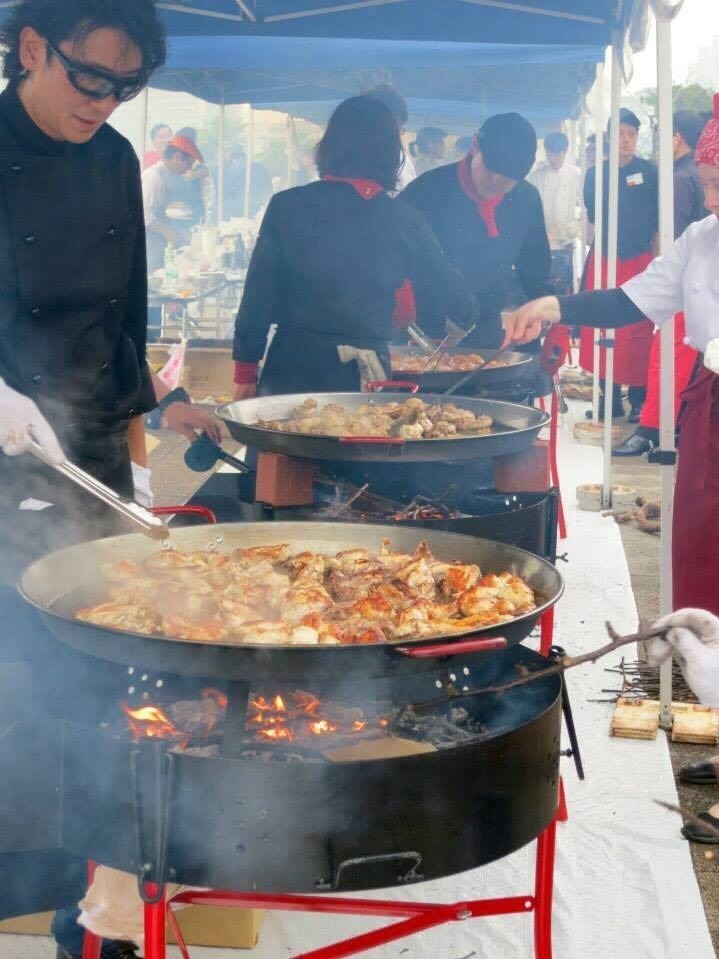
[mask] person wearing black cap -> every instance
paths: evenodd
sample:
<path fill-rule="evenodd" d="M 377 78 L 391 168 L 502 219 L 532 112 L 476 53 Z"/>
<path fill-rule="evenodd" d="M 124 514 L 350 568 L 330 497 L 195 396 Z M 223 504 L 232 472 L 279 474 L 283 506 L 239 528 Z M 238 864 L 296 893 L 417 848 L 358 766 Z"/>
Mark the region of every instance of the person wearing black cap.
<path fill-rule="evenodd" d="M 658 227 L 658 187 L 657 170 L 654 164 L 637 156 L 636 150 L 640 120 L 631 110 L 621 108 L 619 120 L 619 168 L 617 284 L 622 284 L 645 269 L 651 260 Z M 621 384 L 629 385 L 630 422 L 638 422 L 646 393 L 648 363 L 653 339 L 654 326 L 648 319 L 617 330 L 614 351 L 614 392 L 612 406 L 612 418 L 623 417 L 625 413 L 621 397 Z M 593 329 L 581 328 L 580 366 L 589 373 L 594 371 Z M 595 222 L 595 167 L 587 171 L 584 186 L 584 200 L 590 224 Z M 603 200 L 603 224 L 602 273 L 606 281 L 608 237 L 608 189 L 605 189 Z M 581 289 L 594 289 L 594 249 L 593 245 L 587 256 Z M 609 184 L 609 162 L 604 160 L 604 184 Z M 601 383 L 605 374 L 605 363 L 602 355 L 600 367 Z M 600 418 L 603 418 L 603 398 L 600 407 Z"/>
<path fill-rule="evenodd" d="M 411 204 L 425 215 L 451 262 L 464 275 L 478 302 L 480 322 L 469 340 L 474 346 L 497 348 L 502 342 L 501 314 L 515 272 L 524 293 L 529 299 L 554 290 L 550 281 L 550 251 L 539 192 L 524 180 L 534 162 L 537 144 L 536 134 L 531 124 L 516 112 L 491 116 L 475 136 L 469 153 L 458 162 L 429 171 L 410 184 L 400 195 L 400 201 Z M 428 287 L 415 292 L 418 324 L 430 332 L 441 332 L 444 318 Z"/>

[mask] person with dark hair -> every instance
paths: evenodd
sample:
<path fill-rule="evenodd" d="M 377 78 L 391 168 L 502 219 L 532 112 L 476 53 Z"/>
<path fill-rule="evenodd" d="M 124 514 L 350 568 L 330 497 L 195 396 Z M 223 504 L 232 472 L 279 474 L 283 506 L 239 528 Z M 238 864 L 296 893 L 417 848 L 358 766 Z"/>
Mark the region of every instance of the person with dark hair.
<path fill-rule="evenodd" d="M 552 277 L 556 292 L 569 293 L 574 292 L 574 246 L 581 233 L 580 211 L 581 207 L 581 172 L 578 167 L 566 162 L 569 143 L 567 136 L 558 130 L 545 135 L 544 144 L 546 160 L 538 165 L 527 177 L 528 182 L 536 187 L 541 197 L 552 258 Z"/>
<path fill-rule="evenodd" d="M 445 139 L 447 135 L 443 129 L 436 127 L 423 127 L 417 131 L 416 138 L 409 148 L 417 175 L 420 175 L 443 164 L 445 151 Z"/>
<path fill-rule="evenodd" d="M 195 128 L 188 126 L 178 130 L 174 136 L 193 148 L 193 160 L 189 168 L 177 175 L 170 178 L 167 189 L 167 205 L 175 205 L 188 211 L 186 227 L 210 223 L 215 201 L 215 188 L 210 172 L 197 145 L 198 134 Z"/>
<path fill-rule="evenodd" d="M 656 165 L 637 156 L 636 152 L 640 119 L 630 110 L 621 107 L 619 118 L 619 176 L 617 282 L 621 284 L 643 270 L 652 259 L 658 227 L 658 182 Z M 614 351 L 614 389 L 612 399 L 612 416 L 619 419 L 625 415 L 621 394 L 621 384 L 628 385 L 630 407 L 629 422 L 638 422 L 646 393 L 649 356 L 653 339 L 654 325 L 644 318 L 631 326 L 617 330 Z M 592 329 L 583 328 L 581 334 L 579 363 L 585 371 L 594 372 L 594 338 Z M 595 219 L 595 169 L 588 169 L 584 185 L 584 201 L 589 222 L 593 224 Z M 606 281 L 608 232 L 608 189 L 604 190 L 603 201 L 603 224 L 602 275 Z M 581 285 L 583 289 L 594 289 L 594 249 L 592 245 L 588 253 Z M 609 160 L 604 160 L 604 184 L 609 183 Z M 602 354 L 599 372 L 601 385 L 604 381 L 604 358 Z M 603 385 L 599 412 L 600 420 L 604 417 Z M 587 411 L 587 417 L 591 419 L 592 411 Z"/>
<path fill-rule="evenodd" d="M 396 88 L 390 84 L 380 84 L 365 91 L 364 95 L 376 100 L 384 105 L 390 112 L 395 122 L 400 135 L 404 134 L 408 118 L 408 108 L 405 100 Z M 400 191 L 415 179 L 417 175 L 411 155 L 405 152 L 397 177 L 397 185 L 396 189 Z"/>
<path fill-rule="evenodd" d="M 454 155 L 456 160 L 463 159 L 468 154 L 472 147 L 473 140 L 472 136 L 459 137 L 455 142 L 454 149 Z"/>
<path fill-rule="evenodd" d="M 160 123 L 153 126 L 150 132 L 150 138 L 152 145 L 152 149 L 145 152 L 143 158 L 142 167 L 143 171 L 160 162 L 163 156 L 165 148 L 172 136 L 172 130 L 170 126 L 164 123 Z"/>
<path fill-rule="evenodd" d="M 473 301 L 459 275 L 451 268 L 423 217 L 387 194 L 394 189 L 403 154 L 398 129 L 389 109 L 372 97 L 358 96 L 338 105 L 315 152 L 320 180 L 275 194 L 269 203 L 253 253 L 236 322 L 234 346 L 236 399 L 257 395 L 258 364 L 265 351 L 270 325 L 277 324 L 259 381 L 259 393 L 358 391 L 366 379 L 387 379 L 390 372 L 388 344 L 392 338 L 395 292 L 408 276 L 417 288 L 432 287 L 444 313 L 460 323 L 472 315 Z"/>
<path fill-rule="evenodd" d="M 492 348 L 502 342 L 501 316 L 515 273 L 527 298 L 551 292 L 550 271 L 550 252 L 539 193 L 525 179 L 534 162 L 537 143 L 535 131 L 529 122 L 516 112 L 491 116 L 475 136 L 470 153 L 460 161 L 425 173 L 403 190 L 399 200 L 424 214 L 450 261 L 462 274 L 475 296 L 479 310 L 479 325 L 469 339 L 473 345 Z M 419 325 L 431 333 L 441 333 L 444 313 L 430 286 L 414 290 Z"/>
<path fill-rule="evenodd" d="M 131 427 L 158 404 L 145 354 L 147 314 L 145 246 L 139 164 L 131 145 L 105 122 L 119 105 L 139 93 L 165 57 L 164 33 L 153 0 L 19 0 L 0 29 L 0 44 L 8 86 L 0 95 L 0 357 L 0 483 L 0 614 L 3 624 L 0 645 L 2 682 L 31 675 L 30 714 L 59 714 L 89 724 L 113 717 L 124 682 L 122 667 L 103 666 L 69 650 L 48 635 L 36 613 L 16 594 L 18 574 L 29 562 L 52 549 L 113 531 L 114 524 L 92 499 L 28 452 L 31 439 L 41 445 L 50 463 L 61 464 L 66 457 L 121 494 L 132 498 L 134 489 L 129 447 Z M 14 855 L 10 866 L 0 857 L 4 881 L 0 890 L 0 918 L 30 913 L 64 904 L 53 925 L 61 959 L 79 959 L 84 938 L 75 907 L 85 888 L 86 863 L 54 850 Z M 136 954 L 131 944 L 114 942 L 103 946 L 104 959 L 128 959 Z M 46 505 L 41 511 L 21 508 L 29 500 Z M 179 405 L 171 396 L 167 415 Z"/>
<path fill-rule="evenodd" d="M 704 124 L 700 115 L 689 111 L 678 111 L 673 117 L 674 191 L 674 235 L 677 239 L 690 224 L 704 218 L 708 214 L 704 204 L 703 193 L 693 154 Z M 639 456 L 659 446 L 660 338 L 655 335 L 650 353 L 647 380 L 647 394 L 636 431 L 612 451 L 615 456 Z M 675 425 L 679 414 L 681 394 L 687 386 L 697 360 L 697 352 L 687 342 L 684 313 L 680 312 L 675 316 L 674 333 L 674 409 Z"/>

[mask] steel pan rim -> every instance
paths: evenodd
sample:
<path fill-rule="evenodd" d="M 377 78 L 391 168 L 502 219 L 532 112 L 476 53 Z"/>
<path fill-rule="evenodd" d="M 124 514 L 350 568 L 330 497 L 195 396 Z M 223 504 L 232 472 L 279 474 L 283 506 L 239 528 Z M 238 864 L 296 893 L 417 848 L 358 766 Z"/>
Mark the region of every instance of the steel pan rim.
<path fill-rule="evenodd" d="M 84 547 L 126 539 L 144 543 L 144 536 L 140 533 L 122 534 L 54 550 L 29 565 L 23 573 L 17 587 L 22 598 L 42 614 L 69 624 L 73 627 L 93 631 L 101 630 L 115 637 L 123 636 L 142 641 L 151 641 L 201 649 L 217 649 L 229 654 L 234 650 L 245 653 L 255 651 L 257 655 L 279 651 L 297 657 L 324 649 L 333 651 L 332 655 L 337 655 L 340 650 L 394 651 L 404 645 L 420 646 L 461 639 L 470 635 L 492 635 L 531 619 L 537 620 L 548 609 L 555 605 L 563 595 L 565 583 L 560 573 L 547 559 L 522 548 L 501 543 L 471 534 L 437 530 L 435 536 L 448 537 L 468 543 L 485 544 L 510 552 L 513 558 L 519 556 L 537 562 L 555 577 L 555 593 L 531 611 L 503 622 L 452 633 L 364 644 L 344 644 L 323 646 L 319 644 L 228 643 L 192 640 L 128 631 L 80 620 L 52 609 L 52 605 L 45 605 L 31 595 L 26 588 L 25 581 L 31 572 L 66 552 L 77 551 Z M 317 529 L 346 530 L 357 529 L 357 525 L 329 522 L 314 522 L 300 523 L 289 521 L 285 523 L 226 523 L 212 526 L 212 534 L 221 535 L 223 530 L 247 526 L 270 526 L 273 531 L 279 526 L 310 527 Z M 367 523 L 361 525 L 390 535 L 398 532 L 397 527 L 382 523 Z M 427 537 L 419 534 L 433 532 L 419 527 L 404 527 L 405 530 L 417 530 L 417 544 Z M 281 529 L 274 540 L 283 540 Z M 173 535 L 182 532 L 182 528 L 173 531 Z"/>
<path fill-rule="evenodd" d="M 476 371 L 471 369 L 461 370 L 443 370 L 431 369 L 421 372 L 402 369 L 393 362 L 391 367 L 392 375 L 415 379 L 421 387 L 424 383 L 428 386 L 435 382 L 439 386 L 445 384 L 449 386 L 458 379 Z M 525 374 L 527 365 L 531 365 L 535 355 L 517 352 L 507 352 L 504 357 L 511 358 L 511 362 L 501 366 L 493 367 L 489 366 L 476 373 L 477 381 L 499 377 Z M 397 356 L 400 360 L 404 357 L 421 355 L 407 347 L 392 347 L 389 354 Z M 463 349 L 456 349 L 442 350 L 442 354 L 452 356 L 462 356 L 472 352 L 471 348 Z M 476 352 L 481 352 L 483 348 L 477 348 Z"/>

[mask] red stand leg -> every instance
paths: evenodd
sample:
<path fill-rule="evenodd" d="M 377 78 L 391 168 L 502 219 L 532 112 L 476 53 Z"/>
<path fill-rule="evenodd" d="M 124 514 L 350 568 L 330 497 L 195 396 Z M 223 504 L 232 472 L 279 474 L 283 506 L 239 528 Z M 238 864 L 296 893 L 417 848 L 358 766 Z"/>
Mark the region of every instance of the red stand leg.
<path fill-rule="evenodd" d="M 558 468 L 557 450 L 558 430 L 558 421 L 559 413 L 557 395 L 553 390 L 551 400 L 550 437 L 549 441 L 550 461 L 550 474 L 553 485 L 560 489 L 560 484 Z M 558 519 L 559 535 L 561 539 L 565 539 L 567 535 L 567 529 L 563 503 L 560 490 L 558 505 Z"/>
<path fill-rule="evenodd" d="M 171 929 L 183 959 L 191 959 L 187 947 L 186 943 L 172 906 L 168 902 L 167 907 L 167 920 L 168 924 Z"/>
<path fill-rule="evenodd" d="M 85 930 L 82 959 L 100 959 L 102 942 L 102 938 L 87 930 Z M 96 868 L 96 863 L 89 861 L 87 867 L 88 886 L 92 883 Z"/>
<path fill-rule="evenodd" d="M 166 914 L 167 904 L 164 894 L 157 903 L 144 903 L 145 959 L 166 959 Z M 158 894 L 161 888 L 153 883 L 146 883 L 145 888 L 148 895 L 152 897 Z"/>
<path fill-rule="evenodd" d="M 546 657 L 549 655 L 549 651 L 553 643 L 554 617 L 554 607 L 550 607 L 546 612 L 542 614 L 540 621 L 540 654 Z"/>
<path fill-rule="evenodd" d="M 537 840 L 534 921 L 535 959 L 552 959 L 552 921 L 553 884 L 556 840 L 556 820 L 554 820 Z"/>

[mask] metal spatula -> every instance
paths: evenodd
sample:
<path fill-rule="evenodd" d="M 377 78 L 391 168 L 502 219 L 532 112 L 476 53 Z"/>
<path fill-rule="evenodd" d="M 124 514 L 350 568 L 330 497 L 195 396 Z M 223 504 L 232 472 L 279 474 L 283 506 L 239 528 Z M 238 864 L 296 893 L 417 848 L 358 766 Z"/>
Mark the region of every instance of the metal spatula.
<path fill-rule="evenodd" d="M 100 500 L 135 526 L 146 535 L 156 539 L 165 539 L 170 535 L 170 529 L 160 518 L 138 503 L 123 498 L 113 490 L 68 460 L 58 464 L 50 462 L 43 448 L 31 439 L 28 449 L 33 455 L 69 479 L 88 493 Z"/>

